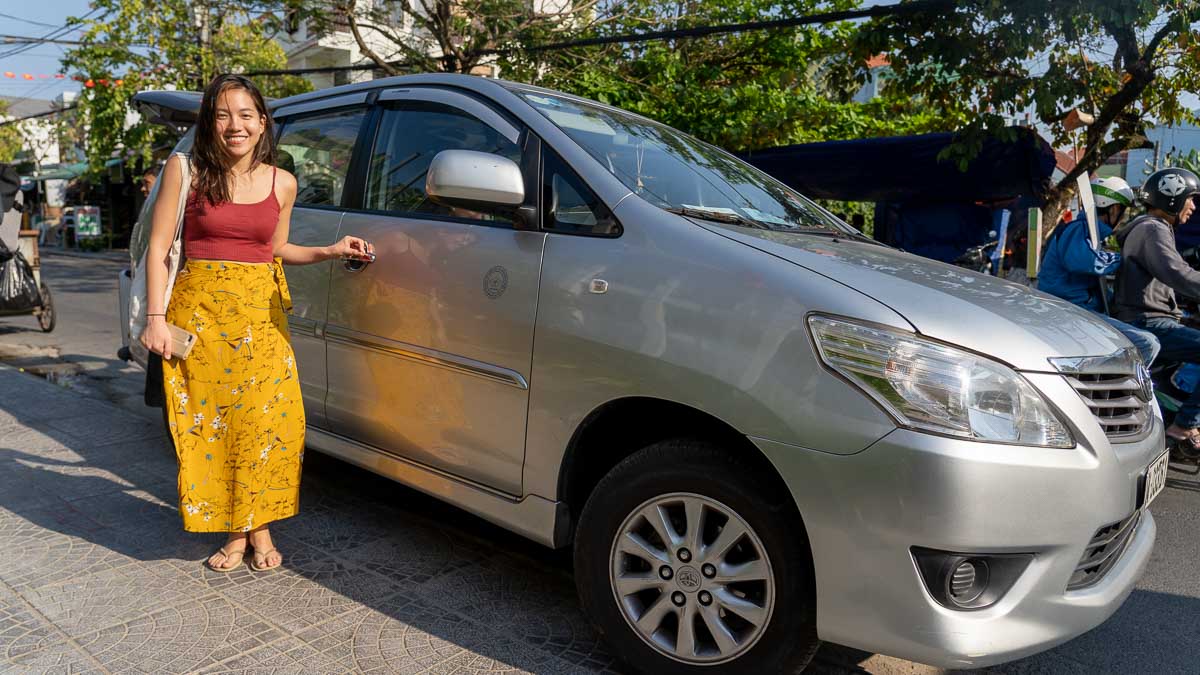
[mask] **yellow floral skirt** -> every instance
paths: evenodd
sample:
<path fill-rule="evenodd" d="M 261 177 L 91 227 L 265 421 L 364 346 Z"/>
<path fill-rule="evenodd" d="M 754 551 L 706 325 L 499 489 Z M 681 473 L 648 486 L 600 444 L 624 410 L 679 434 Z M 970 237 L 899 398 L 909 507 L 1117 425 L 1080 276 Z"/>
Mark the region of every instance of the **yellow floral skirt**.
<path fill-rule="evenodd" d="M 287 326 L 290 298 L 280 259 L 270 264 L 188 260 L 179 273 L 167 311 L 166 321 L 196 334 L 198 338 L 187 359 L 173 358 L 163 363 L 167 418 L 179 463 L 178 485 L 184 530 L 195 532 L 243 532 L 297 513 L 305 433 L 305 420 L 301 390 Z"/>

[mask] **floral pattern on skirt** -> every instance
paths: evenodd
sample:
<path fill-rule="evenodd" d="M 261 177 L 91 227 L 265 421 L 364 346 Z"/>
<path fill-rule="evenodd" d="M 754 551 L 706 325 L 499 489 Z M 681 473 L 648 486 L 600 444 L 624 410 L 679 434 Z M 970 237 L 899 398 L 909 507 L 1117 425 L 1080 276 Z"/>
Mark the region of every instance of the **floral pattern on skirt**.
<path fill-rule="evenodd" d="M 173 358 L 163 363 L 167 418 L 179 463 L 178 483 L 184 530 L 195 532 L 242 532 L 297 513 L 305 430 L 305 420 L 300 384 L 286 322 L 291 303 L 280 259 L 270 264 L 188 260 L 179 272 L 165 319 L 195 334 L 198 338 L 187 359 Z"/>

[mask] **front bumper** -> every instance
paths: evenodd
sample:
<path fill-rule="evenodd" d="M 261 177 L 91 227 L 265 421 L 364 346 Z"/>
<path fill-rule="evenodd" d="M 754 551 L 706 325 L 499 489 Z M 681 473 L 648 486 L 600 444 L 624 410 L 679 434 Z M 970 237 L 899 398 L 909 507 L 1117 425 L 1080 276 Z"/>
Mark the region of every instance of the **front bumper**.
<path fill-rule="evenodd" d="M 813 551 L 817 590 L 818 634 L 823 640 L 948 668 L 989 666 L 1042 651 L 1090 630 L 1110 617 L 1129 595 L 1148 562 L 1157 531 L 1154 519 L 1146 510 L 1117 563 L 1093 586 L 1068 593 L 1067 584 L 1095 531 L 1135 512 L 1138 476 L 1164 448 L 1163 424 L 1157 415 L 1148 436 L 1137 443 L 1109 444 L 1083 402 L 1058 375 L 1028 376 L 1064 412 L 1079 443 L 1075 449 L 1060 450 L 970 442 L 898 429 L 863 452 L 845 457 L 752 438 L 782 474 L 800 509 Z M 939 605 L 927 591 L 910 553 L 913 546 L 964 553 L 1032 553 L 1034 559 L 1008 592 L 992 606 L 976 611 L 955 611 Z"/>

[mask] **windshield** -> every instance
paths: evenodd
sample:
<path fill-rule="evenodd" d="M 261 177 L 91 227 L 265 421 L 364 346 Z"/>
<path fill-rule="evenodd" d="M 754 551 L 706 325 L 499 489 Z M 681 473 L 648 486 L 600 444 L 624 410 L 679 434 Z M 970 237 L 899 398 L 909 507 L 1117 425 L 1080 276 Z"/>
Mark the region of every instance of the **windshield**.
<path fill-rule="evenodd" d="M 637 195 L 661 208 L 686 215 L 771 230 L 854 235 L 858 232 L 773 178 L 718 149 L 671 128 L 616 111 L 562 97 L 517 89 L 518 94 L 539 112 L 562 130 Z"/>

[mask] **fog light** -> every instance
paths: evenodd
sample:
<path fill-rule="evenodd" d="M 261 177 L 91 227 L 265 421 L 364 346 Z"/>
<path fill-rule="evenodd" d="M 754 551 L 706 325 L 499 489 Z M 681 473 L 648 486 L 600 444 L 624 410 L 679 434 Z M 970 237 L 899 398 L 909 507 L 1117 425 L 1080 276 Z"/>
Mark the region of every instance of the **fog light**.
<path fill-rule="evenodd" d="M 1004 596 L 1027 567 L 1033 558 L 1032 554 L 976 554 L 956 553 L 913 547 L 912 554 L 920 575 L 931 596 L 940 604 L 948 608 L 958 610 L 978 610 L 993 605 Z"/>
<path fill-rule="evenodd" d="M 984 593 L 988 584 L 988 568 L 986 562 L 978 559 L 967 559 L 958 564 L 947 579 L 947 595 L 957 605 L 967 607 Z"/>

